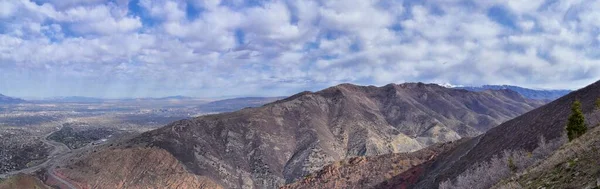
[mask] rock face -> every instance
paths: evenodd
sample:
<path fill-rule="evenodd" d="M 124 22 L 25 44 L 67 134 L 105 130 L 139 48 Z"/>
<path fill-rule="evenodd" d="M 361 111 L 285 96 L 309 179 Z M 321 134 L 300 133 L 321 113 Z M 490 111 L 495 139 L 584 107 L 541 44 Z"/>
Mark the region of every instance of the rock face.
<path fill-rule="evenodd" d="M 595 103 L 600 96 L 600 81 L 573 92 L 550 103 L 531 111 L 491 129 L 484 134 L 465 142 L 458 146 L 445 156 L 441 156 L 429 167 L 422 174 L 419 182 L 413 187 L 418 188 L 437 188 L 440 182 L 445 180 L 454 178 L 476 163 L 490 160 L 492 157 L 501 153 L 505 150 L 521 150 L 531 151 L 537 147 L 539 137 L 543 136 L 547 141 L 566 136 L 565 131 L 566 124 L 571 111 L 570 107 L 575 100 L 580 100 L 582 104 L 582 110 L 585 115 L 588 127 L 596 127 L 600 122 L 600 111 L 596 108 Z"/>
<path fill-rule="evenodd" d="M 541 105 L 540 101 L 526 99 L 514 91 L 506 90 L 475 92 L 457 89 L 449 89 L 432 84 L 409 83 L 397 85 L 392 84 L 380 87 L 343 84 L 317 92 L 305 92 L 256 108 L 248 108 L 235 112 L 204 116 L 193 119 L 178 121 L 159 129 L 145 133 L 126 142 L 125 146 L 136 146 L 142 148 L 163 148 L 184 164 L 187 169 L 193 173 L 210 179 L 226 188 L 275 188 L 294 181 L 333 162 L 359 156 L 370 156 L 419 150 L 436 142 L 445 142 L 479 134 L 511 118 L 519 115 Z M 85 164 L 75 168 L 77 170 L 88 170 L 90 166 Z M 81 178 L 82 182 L 88 182 L 85 178 Z"/>
<path fill-rule="evenodd" d="M 356 157 L 336 162 L 326 166 L 321 170 L 306 176 L 302 179 L 294 183 L 285 186 L 280 189 L 294 189 L 331 188 L 354 188 L 358 189 L 363 188 L 381 187 L 383 182 L 389 179 L 400 176 L 408 175 L 404 172 L 417 171 L 420 165 L 432 160 L 439 155 L 445 153 L 465 140 L 460 140 L 452 142 L 433 145 L 418 151 L 410 153 L 400 153 L 388 154 L 377 156 L 368 156 Z"/>

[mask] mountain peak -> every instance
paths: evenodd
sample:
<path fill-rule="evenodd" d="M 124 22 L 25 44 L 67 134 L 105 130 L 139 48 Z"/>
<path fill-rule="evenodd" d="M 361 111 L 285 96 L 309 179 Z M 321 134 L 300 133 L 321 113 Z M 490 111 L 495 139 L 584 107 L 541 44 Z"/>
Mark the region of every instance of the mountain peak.
<path fill-rule="evenodd" d="M 163 148 L 184 164 L 192 173 L 205 176 L 226 188 L 241 188 L 244 182 L 256 188 L 276 188 L 288 182 L 292 182 L 333 162 L 357 156 L 367 156 L 414 151 L 436 143 L 456 140 L 462 137 L 474 136 L 506 120 L 539 106 L 541 102 L 525 99 L 516 99 L 500 94 L 492 95 L 487 93 L 469 92 L 465 95 L 457 95 L 457 89 L 445 88 L 435 84 L 414 83 L 390 84 L 382 87 L 341 84 L 316 92 L 303 92 L 264 106 L 228 113 L 197 117 L 193 119 L 175 122 L 162 128 L 148 132 L 125 142 L 125 146 Z M 83 165 L 91 165 L 98 164 L 95 159 L 85 159 Z M 85 178 L 90 183 L 96 183 L 95 177 Z M 80 166 L 81 171 L 88 168 Z M 109 170 L 98 170 L 103 173 Z M 74 175 L 79 170 L 73 170 Z"/>
<path fill-rule="evenodd" d="M 25 100 L 19 98 L 9 97 L 11 96 L 6 96 L 2 94 L 0 94 L 0 104 L 14 104 L 26 102 Z"/>

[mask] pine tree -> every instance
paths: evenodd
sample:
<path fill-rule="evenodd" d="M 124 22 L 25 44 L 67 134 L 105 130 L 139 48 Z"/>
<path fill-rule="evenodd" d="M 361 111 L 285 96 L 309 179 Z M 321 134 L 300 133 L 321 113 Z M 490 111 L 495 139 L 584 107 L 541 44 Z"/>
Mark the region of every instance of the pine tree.
<path fill-rule="evenodd" d="M 587 127 L 585 123 L 585 119 L 583 114 L 581 110 L 581 104 L 579 100 L 577 100 L 573 103 L 572 108 L 572 112 L 568 119 L 568 123 L 566 128 L 569 141 L 571 141 L 578 137 L 582 135 L 587 131 Z"/>

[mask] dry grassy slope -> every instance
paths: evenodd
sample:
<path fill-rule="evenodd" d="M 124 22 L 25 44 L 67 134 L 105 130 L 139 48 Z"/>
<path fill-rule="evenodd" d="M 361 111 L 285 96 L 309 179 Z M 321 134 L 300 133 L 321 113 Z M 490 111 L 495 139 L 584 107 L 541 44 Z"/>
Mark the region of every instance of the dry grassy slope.
<path fill-rule="evenodd" d="M 597 82 L 584 88 L 571 93 L 548 104 L 520 116 L 491 129 L 483 135 L 472 139 L 457 147 L 454 152 L 445 157 L 438 158 L 423 174 L 420 181 L 414 188 L 436 188 L 440 182 L 449 178 L 453 178 L 468 169 L 470 165 L 480 162 L 487 161 L 497 154 L 508 149 L 523 149 L 530 151 L 536 147 L 540 136 L 544 136 L 548 140 L 554 139 L 563 135 L 567 119 L 570 113 L 570 108 L 575 99 L 579 99 L 582 103 L 582 109 L 585 115 L 589 115 L 587 122 L 592 125 L 597 125 L 599 117 L 593 113 L 596 99 L 600 97 L 600 82 Z"/>
<path fill-rule="evenodd" d="M 0 189 L 51 189 L 41 181 L 35 177 L 30 175 L 20 174 L 9 178 L 5 180 L 0 181 Z"/>
<path fill-rule="evenodd" d="M 94 152 L 88 155 L 88 158 L 62 169 L 58 169 L 57 172 L 66 176 L 77 185 L 87 188 L 104 188 L 108 189 L 127 188 L 133 189 L 138 188 L 174 188 L 185 189 L 189 188 L 202 189 L 217 189 L 222 187 L 208 179 L 189 173 L 177 159 L 163 149 L 155 148 L 142 148 L 134 147 L 132 148 L 107 148 L 101 152 Z"/>
<path fill-rule="evenodd" d="M 551 156 L 538 165 L 525 172 L 525 174 L 511 180 L 526 188 L 530 188 L 534 189 L 541 188 L 555 189 L 570 188 L 589 188 L 600 187 L 600 127 L 596 127 L 589 131 L 584 135 L 577 139 L 564 145 Z M 508 182 L 496 187 L 501 188 L 509 186 L 514 183 Z"/>
<path fill-rule="evenodd" d="M 231 113 L 204 116 L 189 120 L 178 121 L 160 129 L 145 133 L 132 140 L 128 141 L 126 145 L 143 147 L 152 146 L 165 149 L 179 160 L 193 173 L 207 177 L 227 188 L 275 188 L 315 171 L 332 162 L 356 156 L 377 155 L 417 150 L 433 142 L 443 142 L 457 139 L 462 136 L 473 136 L 494 126 L 503 121 L 539 106 L 541 102 L 526 99 L 514 92 L 506 90 L 500 91 L 472 92 L 419 83 L 410 83 L 398 85 L 387 85 L 383 87 L 367 87 L 344 84 L 313 93 L 306 92 L 257 108 L 250 108 Z M 89 167 L 81 166 L 76 169 L 86 171 Z"/>

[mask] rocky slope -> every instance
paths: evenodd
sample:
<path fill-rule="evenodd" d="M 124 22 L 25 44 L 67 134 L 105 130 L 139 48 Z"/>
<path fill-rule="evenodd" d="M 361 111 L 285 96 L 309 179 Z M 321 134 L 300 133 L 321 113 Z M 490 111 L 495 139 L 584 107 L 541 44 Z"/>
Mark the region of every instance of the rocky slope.
<path fill-rule="evenodd" d="M 431 84 L 409 83 L 397 85 L 392 84 L 380 87 L 343 84 L 317 92 L 305 92 L 256 108 L 248 108 L 235 112 L 204 116 L 193 119 L 178 121 L 120 144 L 123 149 L 137 148 L 151 150 L 165 149 L 178 160 L 192 173 L 209 179 L 226 188 L 275 188 L 294 181 L 333 162 L 358 156 L 369 156 L 414 151 L 437 142 L 445 142 L 479 134 L 504 121 L 528 111 L 540 105 L 540 101 L 526 99 L 514 91 L 506 90 L 477 92 L 455 89 L 450 89 Z M 118 160 L 120 154 L 107 149 L 98 151 L 99 155 L 113 158 L 103 162 L 93 161 L 94 157 L 81 159 L 79 166 L 74 167 L 69 175 L 83 175 L 75 179 L 82 183 L 110 183 L 119 179 L 132 180 L 134 175 L 124 175 L 118 178 L 112 177 L 109 169 L 94 169 L 94 162 L 100 166 Z M 90 170 L 95 170 L 106 177 L 95 178 L 90 174 L 78 174 Z M 107 179 L 101 182 L 96 182 L 97 179 Z M 114 157 L 102 154 L 114 154 Z M 133 166 L 127 164 L 119 166 Z"/>
<path fill-rule="evenodd" d="M 107 148 L 99 152 L 93 152 L 87 156 L 84 161 L 80 161 L 61 169 L 56 169 L 57 175 L 64 176 L 64 179 L 81 188 L 174 188 L 184 189 L 188 188 L 203 189 L 218 189 L 222 187 L 205 177 L 195 175 L 188 172 L 181 163 L 165 150 L 153 148 L 127 148 L 123 149 L 113 148 Z"/>
<path fill-rule="evenodd" d="M 416 170 L 415 167 L 429 161 L 455 147 L 465 139 L 447 143 L 436 144 L 415 152 L 400 153 L 396 153 L 377 156 L 368 156 L 356 157 L 336 162 L 326 166 L 321 170 L 306 176 L 302 179 L 294 183 L 285 186 L 280 189 L 297 189 L 304 188 L 308 189 L 317 188 L 372 188 L 381 185 L 382 182 L 395 177 L 409 170 Z"/>
<path fill-rule="evenodd" d="M 538 165 L 531 168 L 522 174 L 516 175 L 512 178 L 497 185 L 495 188 L 508 188 L 511 186 L 526 188 L 546 188 L 550 189 L 555 188 L 596 188 L 600 187 L 600 152 L 600 127 L 596 127 L 580 137 L 564 145 L 551 156 Z"/>
<path fill-rule="evenodd" d="M 448 179 L 452 179 L 469 168 L 476 163 L 483 162 L 490 160 L 493 156 L 501 154 L 504 150 L 523 150 L 531 152 L 537 146 L 539 138 L 542 136 L 548 140 L 552 140 L 565 135 L 564 131 L 572 103 L 577 99 L 581 101 L 582 105 L 582 109 L 586 117 L 586 121 L 589 126 L 594 127 L 600 123 L 600 111 L 596 111 L 595 102 L 600 96 L 600 81 L 571 93 L 550 103 L 531 111 L 491 129 L 484 134 L 474 138 L 458 146 L 449 153 L 443 156 L 436 158 L 432 164 L 425 168 L 425 171 L 420 176 L 419 182 L 411 186 L 415 188 L 436 188 L 440 182 Z"/>

